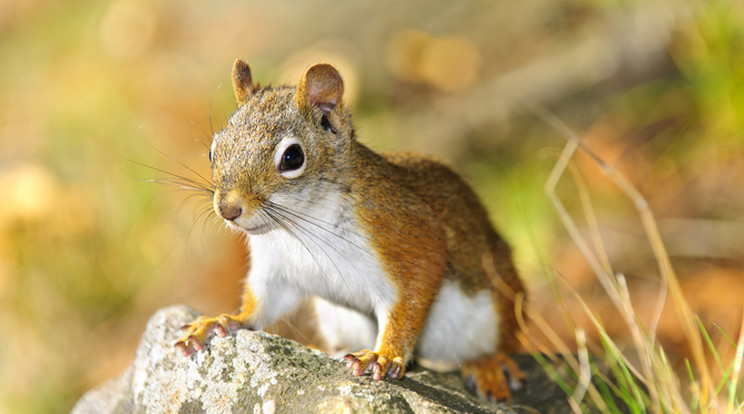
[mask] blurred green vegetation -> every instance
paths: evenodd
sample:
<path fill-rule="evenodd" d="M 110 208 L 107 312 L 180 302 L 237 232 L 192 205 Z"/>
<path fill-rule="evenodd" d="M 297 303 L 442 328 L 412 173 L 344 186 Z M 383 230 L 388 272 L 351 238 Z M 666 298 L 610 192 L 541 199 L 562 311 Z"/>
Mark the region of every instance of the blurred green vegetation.
<path fill-rule="evenodd" d="M 209 205 L 189 201 L 190 194 L 150 183 L 168 177 L 142 164 L 180 174 L 208 173 L 205 145 L 235 107 L 228 81 L 233 59 L 247 58 L 259 83 L 294 83 L 306 65 L 324 60 L 338 65 L 348 84 L 346 100 L 354 107 L 362 141 L 376 149 L 416 150 L 446 160 L 467 177 L 492 211 L 495 222 L 515 248 L 517 263 L 530 284 L 536 308 L 552 309 L 540 275 L 543 265 L 556 271 L 591 298 L 586 266 L 559 226 L 541 190 L 564 140 L 524 107 L 524 102 L 549 108 L 581 134 L 587 145 L 623 171 L 648 196 L 685 285 L 694 293 L 691 302 L 707 324 L 716 323 L 735 337 L 741 310 L 744 280 L 742 256 L 744 197 L 740 189 L 744 174 L 744 7 L 737 1 L 665 1 L 529 0 L 515 3 L 422 1 L 357 4 L 322 1 L 297 2 L 87 1 L 0 1 L 0 324 L 8 338 L 0 349 L 0 412 L 26 413 L 68 411 L 82 392 L 121 371 L 131 358 L 147 317 L 157 308 L 182 301 L 208 313 L 229 310 L 237 305 L 239 280 L 244 270 L 240 242 L 213 219 L 199 214 Z M 600 228 L 613 258 L 639 298 L 654 294 L 656 270 L 630 204 L 587 162 L 578 161 L 600 213 Z M 579 214 L 574 186 L 566 180 L 558 191 Z M 679 336 L 670 320 L 661 338 L 673 343 Z"/>

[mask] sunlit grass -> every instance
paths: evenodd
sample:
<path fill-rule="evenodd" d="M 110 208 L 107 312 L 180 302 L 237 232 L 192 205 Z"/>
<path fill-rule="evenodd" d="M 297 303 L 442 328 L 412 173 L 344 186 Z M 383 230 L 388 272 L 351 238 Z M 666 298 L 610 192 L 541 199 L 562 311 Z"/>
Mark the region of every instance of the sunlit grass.
<path fill-rule="evenodd" d="M 572 386 L 553 372 L 551 374 L 568 395 L 571 406 L 576 412 L 624 412 L 623 405 L 632 412 L 677 413 L 739 413 L 744 407 L 744 397 L 739 386 L 744 350 L 744 321 L 740 329 L 734 357 L 729 361 L 724 361 L 701 321 L 692 311 L 683 294 L 647 201 L 629 181 L 612 166 L 584 146 L 576 135 L 554 116 L 541 108 L 531 108 L 535 113 L 565 137 L 568 141 L 545 186 L 545 191 L 561 221 L 591 267 L 595 276 L 623 320 L 633 346 L 627 347 L 620 344 L 606 332 L 598 316 L 576 292 L 571 291 L 572 299 L 578 302 L 598 333 L 602 346 L 591 349 L 600 355 L 600 364 L 592 362 L 588 356 L 590 352 L 583 329 L 576 329 L 576 348 L 565 342 L 538 313 L 528 311 L 528 316 L 547 338 L 548 344 L 541 343 L 522 321 L 526 334 L 526 344 L 542 360 L 544 354 L 553 360 L 562 354 L 576 377 Z M 661 276 L 661 284 L 653 318 L 646 324 L 637 312 L 624 276 L 613 272 L 598 230 L 597 220 L 586 185 L 576 169 L 571 169 L 590 234 L 588 241 L 555 192 L 558 183 L 578 151 L 587 155 L 599 166 L 610 182 L 614 183 L 633 202 L 651 245 Z M 671 302 L 684 332 L 691 356 L 686 359 L 687 377 L 674 370 L 665 349 L 657 340 L 656 333 L 664 304 L 667 300 Z M 546 274 L 554 287 L 561 283 L 550 270 Z M 566 302 L 556 286 L 553 290 L 558 303 Z M 565 316 L 573 327 L 571 316 L 564 310 Z M 706 355 L 711 355 L 715 363 L 713 367 Z"/>

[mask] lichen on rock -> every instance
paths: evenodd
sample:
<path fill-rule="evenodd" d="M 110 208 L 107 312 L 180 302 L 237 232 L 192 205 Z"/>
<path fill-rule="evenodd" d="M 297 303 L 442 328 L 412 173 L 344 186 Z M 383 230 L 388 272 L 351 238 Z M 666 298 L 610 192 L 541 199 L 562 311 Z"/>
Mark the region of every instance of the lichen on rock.
<path fill-rule="evenodd" d="M 515 393 L 514 398 L 519 405 L 494 404 L 481 401 L 468 392 L 457 373 L 438 373 L 420 368 L 409 371 L 404 379 L 376 381 L 369 376 L 353 377 L 342 363 L 317 350 L 310 349 L 293 341 L 265 333 L 242 330 L 223 338 L 213 337 L 208 348 L 185 358 L 173 345 L 179 336 L 181 327 L 195 318 L 198 313 L 186 307 L 176 306 L 158 311 L 149 321 L 133 362 L 125 372 L 84 395 L 73 410 L 74 414 L 97 413 L 151 413 L 168 412 L 191 413 L 238 413 L 351 412 L 358 413 L 391 412 L 441 413 L 448 412 L 499 413 L 564 412 L 568 409 L 560 390 L 551 382 L 545 382 L 546 376 L 531 357 L 521 358 L 520 363 L 533 365 L 525 370 L 531 382 L 529 389 Z M 548 386 L 532 393 L 534 386 Z"/>

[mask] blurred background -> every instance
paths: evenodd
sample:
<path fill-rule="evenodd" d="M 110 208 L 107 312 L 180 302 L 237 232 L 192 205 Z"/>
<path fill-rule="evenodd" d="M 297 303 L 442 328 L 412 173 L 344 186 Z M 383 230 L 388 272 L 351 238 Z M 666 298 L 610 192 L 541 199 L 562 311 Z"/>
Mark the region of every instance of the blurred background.
<path fill-rule="evenodd" d="M 608 332 L 622 340 L 625 331 L 577 248 L 558 221 L 542 190 L 565 140 L 525 107 L 546 107 L 575 130 L 592 150 L 627 176 L 649 200 L 689 301 L 718 345 L 737 335 L 744 301 L 744 150 L 744 6 L 738 1 L 624 0 L 421 1 L 333 2 L 147 0 L 86 1 L 0 0 L 0 326 L 5 339 L 0 349 L 0 413 L 68 412 L 83 392 L 122 371 L 131 360 L 148 317 L 161 307 L 183 302 L 209 315 L 236 309 L 245 268 L 243 243 L 206 211 L 210 204 L 172 186 L 152 183 L 170 178 L 164 171 L 189 177 L 209 174 L 207 155 L 211 137 L 235 108 L 230 82 L 231 65 L 237 56 L 248 60 L 259 83 L 295 83 L 306 66 L 323 60 L 339 67 L 347 83 L 346 102 L 354 108 L 360 140 L 375 150 L 416 150 L 444 160 L 465 176 L 482 196 L 501 232 L 514 247 L 516 262 L 531 290 L 531 306 L 560 324 L 544 272 L 553 272 L 603 316 Z M 587 183 L 598 218 L 598 228 L 616 271 L 626 275 L 639 314 L 650 316 L 659 289 L 659 272 L 632 203 L 587 158 L 579 155 L 574 164 Z M 665 313 L 658 334 L 670 353 L 684 355 L 684 339 L 673 314 Z M 556 190 L 587 235 L 574 181 L 565 176 Z M 582 322 L 580 309 L 570 302 L 567 307 Z"/>

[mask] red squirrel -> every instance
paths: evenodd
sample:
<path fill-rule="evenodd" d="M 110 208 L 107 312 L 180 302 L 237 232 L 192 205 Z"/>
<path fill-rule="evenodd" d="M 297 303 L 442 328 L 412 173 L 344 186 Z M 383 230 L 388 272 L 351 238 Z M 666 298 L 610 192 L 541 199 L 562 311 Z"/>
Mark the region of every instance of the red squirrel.
<path fill-rule="evenodd" d="M 425 366 L 443 369 L 458 367 L 481 399 L 510 400 L 510 390 L 524 382 L 524 376 L 508 354 L 518 349 L 514 299 L 525 291 L 513 264 L 509 247 L 493 228 L 485 208 L 465 181 L 445 165 L 413 153 L 375 153 L 357 140 L 350 111 L 343 103 L 344 84 L 340 74 L 331 64 L 315 64 L 302 75 L 297 86 L 261 87 L 253 82 L 249 66 L 238 58 L 231 73 L 238 107 L 223 130 L 215 135 L 210 152 L 215 212 L 232 228 L 246 233 L 250 264 L 239 313 L 199 318 L 185 327 L 186 333 L 176 345 L 187 355 L 203 349 L 213 332 L 223 336 L 239 328 L 261 330 L 294 308 L 302 299 L 314 297 L 321 332 L 332 349 L 356 351 L 343 354 L 348 366 L 357 377 L 370 370 L 374 379 L 403 377 L 406 367 L 414 357 Z M 511 295 L 496 287 L 498 277 Z M 495 271 L 486 271 L 487 261 Z"/>

